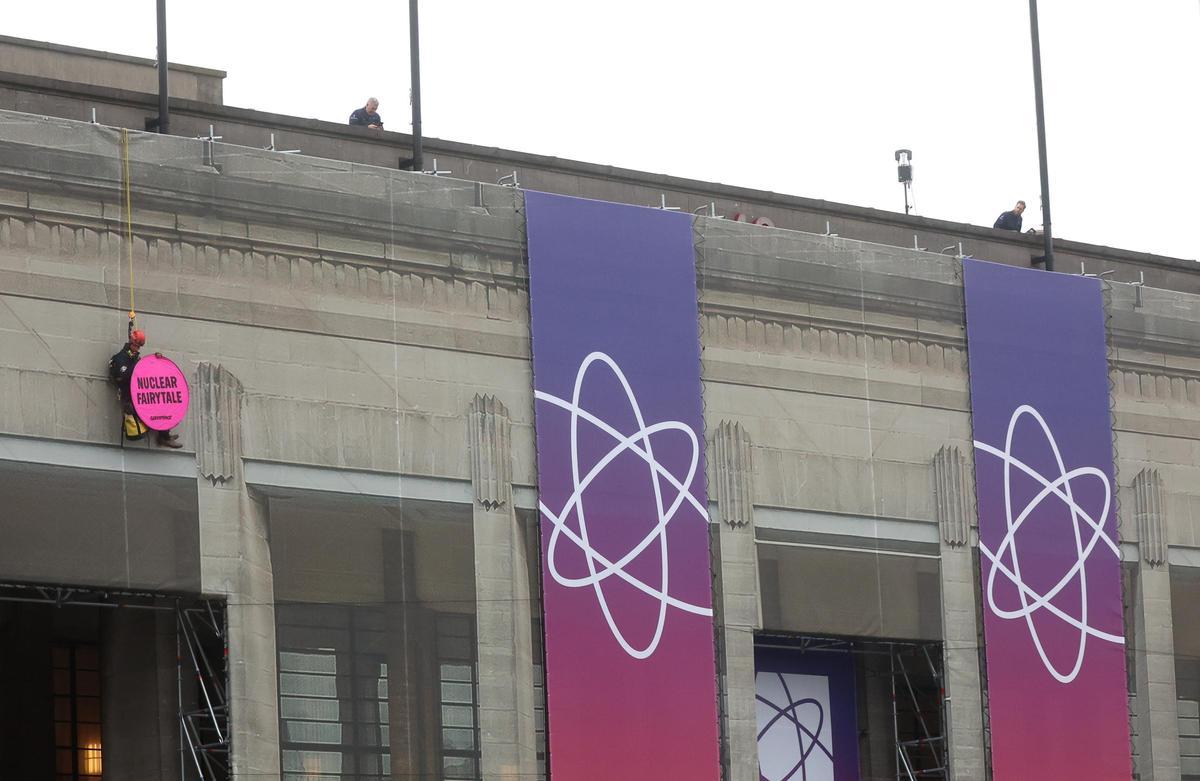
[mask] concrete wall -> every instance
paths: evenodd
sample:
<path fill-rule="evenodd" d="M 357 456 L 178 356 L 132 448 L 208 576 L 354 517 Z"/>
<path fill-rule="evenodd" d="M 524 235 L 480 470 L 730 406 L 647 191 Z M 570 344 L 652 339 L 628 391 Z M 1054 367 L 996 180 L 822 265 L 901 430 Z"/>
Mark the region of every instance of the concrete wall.
<path fill-rule="evenodd" d="M 158 86 L 156 60 L 5 36 L 0 36 L 0 71 L 9 73 L 75 83 L 90 87 L 114 88 L 157 94 Z M 172 97 L 220 105 L 222 101 L 223 80 L 226 74 L 219 70 L 169 63 L 169 92 Z"/>
<path fill-rule="evenodd" d="M 153 348 L 171 355 L 195 378 L 200 363 L 218 364 L 240 384 L 238 467 L 226 482 L 206 477 L 213 493 L 200 516 L 204 582 L 232 598 L 263 593 L 272 582 L 259 513 L 240 463 L 309 470 L 360 485 L 381 474 L 403 495 L 407 485 L 433 485 L 473 506 L 470 411 L 479 396 L 502 400 L 510 436 L 511 483 L 519 493 L 535 484 L 527 293 L 520 191 L 242 148 L 135 134 L 130 146 L 134 206 L 132 244 L 122 238 L 118 133 L 84 124 L 3 113 L 0 155 L 0 436 L 12 442 L 54 441 L 103 450 L 116 445 L 115 404 L 103 377 L 106 359 L 122 341 L 129 302 L 127 249 L 135 266 L 137 317 Z M 819 542 L 933 554 L 955 545 L 954 568 L 940 573 L 941 606 L 919 634 L 968 640 L 976 635 L 971 563 L 942 529 L 948 517 L 935 492 L 937 454 L 946 447 L 972 452 L 958 261 L 944 255 L 703 218 L 698 223 L 705 414 L 710 438 L 725 424 L 740 426 L 754 459 L 744 487 L 754 513 L 753 532 L 722 537 L 723 580 L 737 584 L 725 605 L 728 638 L 753 627 L 754 541 Z M 1123 539 L 1147 545 L 1153 514 L 1169 549 L 1165 563 L 1193 560 L 1200 548 L 1200 303 L 1192 295 L 1114 285 L 1110 294 L 1111 352 Z M 952 663 L 950 683 L 964 688 L 955 749 L 962 778 L 982 778 L 983 735 L 978 713 L 978 669 L 966 663 L 970 647 Z M 1154 740 L 1155 771 L 1139 767 L 1143 778 L 1170 778 L 1171 737 L 1162 734 L 1162 711 L 1174 696 L 1160 664 L 1146 669 L 1145 740 Z M 475 509 L 477 567 L 502 573 L 514 546 L 511 515 Z M 264 628 L 249 626 L 255 656 L 241 685 L 246 699 L 266 707 L 272 688 Z M 746 710 L 727 703 L 735 777 L 751 777 Z M 752 665 L 747 643 L 725 645 L 722 674 L 743 695 Z M 1161 474 L 1161 512 L 1141 512 L 1133 480 L 1147 468 Z M 195 415 L 181 431 L 186 453 L 204 452 L 205 416 Z M 515 763 L 528 763 L 529 732 L 505 739 L 496 731 L 497 753 L 509 739 Z M 491 657 L 490 669 L 511 671 L 526 658 L 519 652 Z M 1161 633 L 1134 646 L 1142 658 L 1165 653 Z M 1153 600 L 1142 607 L 1154 626 L 1172 612 Z M 513 614 L 489 638 L 519 631 L 523 616 Z M 261 724 L 245 733 L 269 749 L 271 737 Z M 710 458 L 710 485 L 725 466 Z M 861 631 L 887 635 L 882 624 Z M 1162 588 L 1143 591 L 1160 601 Z"/>

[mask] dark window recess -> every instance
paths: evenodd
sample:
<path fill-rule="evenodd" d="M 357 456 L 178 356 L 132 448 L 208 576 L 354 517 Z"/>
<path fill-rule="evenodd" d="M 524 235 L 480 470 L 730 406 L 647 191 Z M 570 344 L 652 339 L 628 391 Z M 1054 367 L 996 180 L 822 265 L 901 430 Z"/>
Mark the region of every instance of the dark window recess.
<path fill-rule="evenodd" d="M 54 728 L 56 752 L 55 764 L 57 781 L 100 781 L 102 777 L 101 700 L 98 650 L 94 646 L 80 645 L 56 645 L 51 648 L 54 704 Z"/>
<path fill-rule="evenodd" d="M 474 616 L 440 613 L 436 618 L 437 652 L 439 673 L 441 726 L 440 732 L 443 779 L 473 781 L 480 778 L 480 753 L 477 717 L 478 691 L 475 657 Z"/>
<path fill-rule="evenodd" d="M 388 670 L 383 648 L 384 636 L 381 612 L 377 609 L 335 606 L 307 606 L 303 609 L 279 607 L 279 687 L 282 775 L 286 781 L 353 779 L 391 779 L 389 745 Z"/>
<path fill-rule="evenodd" d="M 536 615 L 532 620 L 532 645 L 534 696 L 535 741 L 537 756 L 537 779 L 546 779 L 547 775 L 546 761 L 547 751 L 546 706 L 544 660 L 544 641 L 541 617 Z"/>

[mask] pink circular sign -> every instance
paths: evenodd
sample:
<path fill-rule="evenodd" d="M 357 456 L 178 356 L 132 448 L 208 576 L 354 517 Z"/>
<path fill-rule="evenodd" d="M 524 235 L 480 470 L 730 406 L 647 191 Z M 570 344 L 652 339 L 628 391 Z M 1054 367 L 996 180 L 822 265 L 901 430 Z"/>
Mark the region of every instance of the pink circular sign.
<path fill-rule="evenodd" d="M 180 424 L 186 415 L 189 403 L 189 389 L 183 373 L 173 361 L 153 355 L 146 355 L 138 360 L 134 368 L 130 383 L 130 390 L 133 406 L 139 418 L 151 429 L 158 431 L 166 431 Z"/>

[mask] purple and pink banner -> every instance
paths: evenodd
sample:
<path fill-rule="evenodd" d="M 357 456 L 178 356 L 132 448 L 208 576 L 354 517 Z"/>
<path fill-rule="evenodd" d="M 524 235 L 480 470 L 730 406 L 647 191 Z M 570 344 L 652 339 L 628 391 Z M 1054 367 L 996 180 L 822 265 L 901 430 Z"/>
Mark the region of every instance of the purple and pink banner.
<path fill-rule="evenodd" d="M 718 724 L 694 249 L 690 215 L 528 191 L 526 197 L 545 627 L 550 771 L 557 781 L 684 779 L 700 781 L 719 779 Z"/>
<path fill-rule="evenodd" d="M 1117 537 L 1105 317 L 1098 280 L 965 260 L 964 270 L 983 606 L 993 770 L 995 781 L 1050 779 L 1057 781 L 1127 781 L 1131 776 L 1120 559 Z"/>

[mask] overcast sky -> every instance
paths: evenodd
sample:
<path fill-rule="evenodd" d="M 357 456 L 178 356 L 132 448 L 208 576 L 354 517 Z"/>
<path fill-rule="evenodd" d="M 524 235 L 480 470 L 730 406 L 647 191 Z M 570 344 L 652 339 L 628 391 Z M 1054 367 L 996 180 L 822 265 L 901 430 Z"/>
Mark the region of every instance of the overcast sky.
<path fill-rule="evenodd" d="M 904 210 L 892 152 L 913 149 L 915 212 L 926 216 L 988 225 L 1019 198 L 1029 201 L 1026 228 L 1041 223 L 1027 3 L 1022 0 L 798 0 L 771 2 L 631 0 L 424 0 L 420 11 L 425 135 L 898 211 Z M 1200 257 L 1200 0 L 1042 0 L 1040 12 L 1054 233 L 1064 238 L 1195 259 Z M 345 0 L 323 4 L 256 0 L 168 0 L 170 60 L 227 70 L 226 104 L 341 122 L 372 93 L 389 130 L 409 131 L 407 3 L 403 0 Z M 149 57 L 155 56 L 154 0 L 8 2 L 4 33 Z"/>

